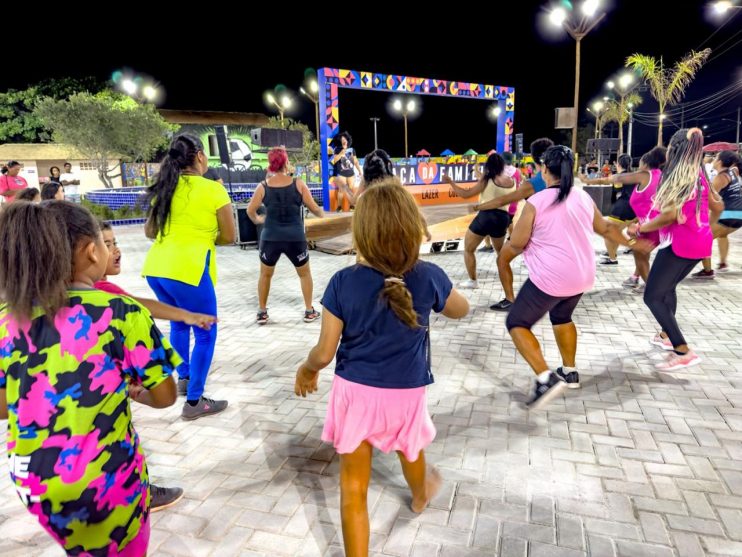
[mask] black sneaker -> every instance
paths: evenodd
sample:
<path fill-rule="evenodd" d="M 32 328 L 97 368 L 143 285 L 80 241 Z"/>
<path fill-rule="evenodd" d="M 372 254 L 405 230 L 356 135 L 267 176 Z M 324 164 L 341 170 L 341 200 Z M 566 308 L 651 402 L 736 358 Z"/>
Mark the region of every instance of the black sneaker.
<path fill-rule="evenodd" d="M 490 306 L 490 309 L 496 311 L 505 311 L 505 312 L 509 311 L 513 304 L 514 303 L 505 298 L 497 303 Z"/>
<path fill-rule="evenodd" d="M 631 254 L 633 253 L 633 249 L 631 248 L 626 248 L 622 253 L 626 255 Z"/>
<path fill-rule="evenodd" d="M 618 259 L 614 260 L 609 258 L 610 257 L 603 257 L 600 262 L 601 265 L 618 265 Z"/>
<path fill-rule="evenodd" d="M 184 379 L 178 379 L 177 384 L 177 393 L 179 396 L 183 396 L 187 395 L 187 390 L 189 382 L 188 378 Z"/>
<path fill-rule="evenodd" d="M 184 493 L 183 488 L 167 488 L 151 484 L 150 487 L 151 497 L 150 512 L 156 512 L 168 508 L 176 504 L 183 497 Z"/>
<path fill-rule="evenodd" d="M 703 269 L 695 273 L 691 274 L 691 278 L 696 279 L 714 279 L 715 275 L 715 274 L 714 270 L 703 270 Z"/>
<path fill-rule="evenodd" d="M 574 371 L 566 373 L 564 372 L 562 367 L 560 367 L 556 370 L 556 374 L 566 383 L 568 388 L 575 389 L 580 387 L 580 381 L 578 372 Z"/>
<path fill-rule="evenodd" d="M 263 325 L 267 323 L 269 319 L 268 312 L 266 311 L 258 311 L 256 319 L 256 323 L 259 325 Z"/>
<path fill-rule="evenodd" d="M 480 248 L 476 251 L 483 253 L 490 253 L 494 252 L 494 247 L 490 246 L 484 246 Z"/>
<path fill-rule="evenodd" d="M 565 388 L 567 388 L 567 384 L 555 373 L 551 373 L 548 381 L 542 384 L 536 378 L 535 383 L 534 392 L 530 400 L 526 403 L 526 407 L 530 410 L 538 410 L 540 409 L 562 393 Z"/>

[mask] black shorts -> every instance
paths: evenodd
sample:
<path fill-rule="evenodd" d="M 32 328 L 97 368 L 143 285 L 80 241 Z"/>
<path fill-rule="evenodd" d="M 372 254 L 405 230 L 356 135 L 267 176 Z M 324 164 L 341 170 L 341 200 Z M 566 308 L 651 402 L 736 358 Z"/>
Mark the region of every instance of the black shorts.
<path fill-rule="evenodd" d="M 543 292 L 528 279 L 521 288 L 515 300 L 509 311 L 506 323 L 508 331 L 517 327 L 522 327 L 529 330 L 548 312 L 552 325 L 562 325 L 572 322 L 572 314 L 583 294 L 579 294 L 569 297 L 554 297 Z"/>
<path fill-rule="evenodd" d="M 296 268 L 301 267 L 309 261 L 308 247 L 306 241 L 260 241 L 259 254 L 261 262 L 267 266 L 274 267 L 283 253 Z"/>
<path fill-rule="evenodd" d="M 627 222 L 632 221 L 637 217 L 630 205 L 628 200 L 621 197 L 613 205 L 611 209 L 610 218 L 622 222 Z"/>
<path fill-rule="evenodd" d="M 742 227 L 742 219 L 732 218 L 727 219 L 719 219 L 718 223 L 729 228 L 738 229 Z"/>
<path fill-rule="evenodd" d="M 341 177 L 348 178 L 355 177 L 355 174 L 353 170 L 341 170 L 339 171 L 334 171 L 333 176 L 336 177 Z"/>
<path fill-rule="evenodd" d="M 493 238 L 500 238 L 505 236 L 511 221 L 511 217 L 508 212 L 498 209 L 488 210 L 479 211 L 469 226 L 470 231 L 479 236 L 489 236 Z"/>

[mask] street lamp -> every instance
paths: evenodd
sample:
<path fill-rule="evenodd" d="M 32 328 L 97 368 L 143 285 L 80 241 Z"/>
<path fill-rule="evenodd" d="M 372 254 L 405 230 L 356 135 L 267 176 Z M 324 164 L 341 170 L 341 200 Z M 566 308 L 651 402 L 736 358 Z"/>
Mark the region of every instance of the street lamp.
<path fill-rule="evenodd" d="M 595 131 L 595 139 L 599 139 L 602 135 L 601 112 L 605 107 L 605 103 L 602 101 L 595 101 L 592 106 L 592 111 L 589 107 L 587 110 L 594 116 L 596 120 Z M 601 149 L 598 149 L 598 164 L 600 164 L 602 157 L 602 153 Z"/>
<path fill-rule="evenodd" d="M 404 131 L 405 153 L 405 158 L 409 158 L 408 145 L 408 116 L 415 114 L 418 107 L 416 102 L 413 98 L 403 102 L 400 98 L 393 101 L 392 106 L 393 110 L 402 114 L 404 121 Z"/>
<path fill-rule="evenodd" d="M 301 87 L 299 92 L 311 100 L 315 106 L 315 125 L 316 139 L 319 143 L 319 88 L 316 79 L 311 79 L 307 84 L 307 88 Z"/>
<path fill-rule="evenodd" d="M 727 0 L 723 0 L 712 3 L 712 7 L 716 14 L 721 15 L 725 14 L 727 11 L 735 9 L 742 9 L 742 6 L 738 6 L 734 5 L 731 1 Z"/>
<path fill-rule="evenodd" d="M 279 113 L 280 117 L 281 125 L 284 126 L 284 114 L 287 109 L 291 107 L 292 103 L 292 100 L 287 93 L 283 93 L 279 100 L 276 99 L 273 94 L 269 92 L 265 97 L 267 102 L 272 105 L 275 106 Z"/>
<path fill-rule="evenodd" d="M 627 105 L 626 98 L 632 91 L 636 85 L 633 73 L 626 72 L 618 77 L 616 80 L 611 80 L 606 83 L 606 87 L 611 90 L 615 90 L 618 94 L 619 98 L 618 109 L 621 115 L 628 112 L 629 116 L 629 135 L 628 144 L 631 145 L 631 134 L 633 130 L 632 120 L 633 116 L 631 103 Z M 622 121 L 618 121 L 619 133 L 619 152 L 623 152 L 624 143 L 623 140 L 623 126 Z M 630 147 L 626 151 L 630 156 Z"/>
<path fill-rule="evenodd" d="M 581 6 L 581 14 L 575 17 L 574 12 L 569 13 L 562 7 L 554 8 L 549 15 L 549 22 L 558 27 L 563 27 L 576 42 L 575 73 L 574 102 L 574 121 L 572 131 L 572 152 L 577 153 L 577 137 L 580 71 L 581 51 L 581 40 L 605 17 L 605 13 L 595 16 L 600 6 L 599 0 L 584 0 Z"/>
<path fill-rule="evenodd" d="M 141 76 L 131 76 L 125 77 L 124 72 L 118 71 L 113 74 L 113 80 L 120 90 L 130 97 L 139 102 L 156 102 L 160 95 L 160 91 L 153 82 L 149 81 L 149 78 Z"/>

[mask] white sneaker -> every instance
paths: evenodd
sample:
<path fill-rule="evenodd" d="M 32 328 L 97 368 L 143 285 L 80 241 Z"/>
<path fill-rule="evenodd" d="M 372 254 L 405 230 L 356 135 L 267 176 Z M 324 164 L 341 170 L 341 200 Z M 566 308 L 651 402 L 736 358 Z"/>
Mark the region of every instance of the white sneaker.
<path fill-rule="evenodd" d="M 459 284 L 459 288 L 464 289 L 474 289 L 478 288 L 478 284 L 477 280 L 468 279 L 464 281 L 463 281 Z"/>

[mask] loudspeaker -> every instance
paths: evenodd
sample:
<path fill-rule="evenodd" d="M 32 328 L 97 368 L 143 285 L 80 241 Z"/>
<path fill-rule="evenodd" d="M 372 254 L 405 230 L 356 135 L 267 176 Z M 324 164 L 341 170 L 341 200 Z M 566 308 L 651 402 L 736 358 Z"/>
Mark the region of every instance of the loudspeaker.
<path fill-rule="evenodd" d="M 568 107 L 564 108 L 555 108 L 555 129 L 569 129 L 573 128 L 576 122 L 576 115 L 574 107 Z"/>
<path fill-rule="evenodd" d="M 261 147 L 267 147 L 269 148 L 283 146 L 288 150 L 301 150 L 303 147 L 303 137 L 302 132 L 293 130 L 288 130 L 265 128 L 255 128 L 251 130 L 251 138 L 253 143 Z"/>
<path fill-rule="evenodd" d="M 516 154 L 518 158 L 522 157 L 523 153 L 524 143 L 524 135 L 521 133 L 517 133 L 519 134 L 515 134 L 516 152 Z"/>
<path fill-rule="evenodd" d="M 230 150 L 228 146 L 227 134 L 227 130 L 226 126 L 221 125 L 219 126 L 215 126 L 216 137 L 218 148 L 220 160 L 223 164 L 231 165 L 230 154 Z"/>
<path fill-rule="evenodd" d="M 237 245 L 242 245 L 250 243 L 259 243 L 260 231 L 256 225 L 248 218 L 247 211 L 248 203 L 234 203 L 232 206 L 236 227 L 237 236 L 236 241 Z"/>

